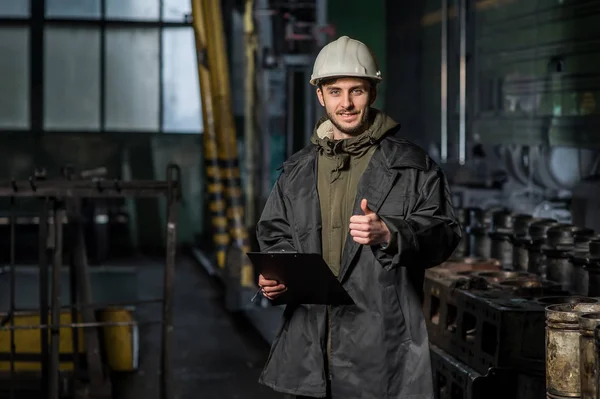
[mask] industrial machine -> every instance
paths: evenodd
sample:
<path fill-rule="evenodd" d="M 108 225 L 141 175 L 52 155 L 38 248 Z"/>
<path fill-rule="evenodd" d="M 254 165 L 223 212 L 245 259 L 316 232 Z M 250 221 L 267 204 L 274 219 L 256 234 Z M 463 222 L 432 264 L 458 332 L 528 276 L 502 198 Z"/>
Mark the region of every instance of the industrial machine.
<path fill-rule="evenodd" d="M 67 173 L 60 178 L 0 181 L 0 196 L 11 203 L 8 214 L 8 247 L 9 261 L 0 270 L 0 304 L 7 312 L 0 314 L 0 374 L 6 382 L 0 386 L 0 395 L 6 393 L 11 399 L 19 391 L 41 398 L 80 397 L 93 393 L 94 397 L 112 398 L 111 375 L 116 372 L 131 372 L 137 369 L 139 353 L 138 329 L 142 323 L 136 321 L 136 308 L 149 303 L 161 303 L 161 314 L 147 324 L 161 324 L 161 361 L 159 398 L 171 398 L 173 394 L 171 383 L 171 345 L 177 221 L 176 207 L 180 197 L 180 169 L 175 165 L 169 165 L 166 181 L 123 181 L 119 179 L 83 179 L 78 175 Z M 111 273 L 89 266 L 85 226 L 91 224 L 82 209 L 83 200 L 103 203 L 111 198 L 146 197 L 165 198 L 167 207 L 166 251 L 162 297 L 140 301 L 135 292 L 136 281 L 130 269 L 113 270 L 113 284 L 105 284 Z M 22 199 L 37 205 L 37 260 L 30 266 L 16 261 L 17 206 Z M 114 282 L 118 279 L 126 288 L 122 289 Z"/>

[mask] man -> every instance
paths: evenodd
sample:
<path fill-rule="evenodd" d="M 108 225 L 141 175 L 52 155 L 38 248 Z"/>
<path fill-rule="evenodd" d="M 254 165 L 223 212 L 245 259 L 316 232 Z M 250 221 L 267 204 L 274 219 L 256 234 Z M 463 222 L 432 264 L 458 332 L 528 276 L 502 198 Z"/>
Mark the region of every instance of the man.
<path fill-rule="evenodd" d="M 446 180 L 442 172 L 422 149 L 400 137 L 399 125 L 383 113 L 371 107 L 376 97 L 376 85 L 382 79 L 375 60 L 365 44 L 344 36 L 324 47 L 316 58 L 311 83 L 326 114 L 317 124 L 310 145 L 287 159 L 256 227 L 261 251 L 293 251 L 305 253 L 320 253 L 356 304 L 348 306 L 301 305 L 286 307 L 281 328 L 277 334 L 260 381 L 274 390 L 298 397 L 331 397 L 337 399 L 401 399 L 434 398 L 427 335 L 421 306 L 424 269 L 440 264 L 450 256 L 462 236 L 453 212 Z M 285 292 L 285 286 L 276 281 L 267 280 L 261 275 L 258 282 L 265 297 L 273 299 Z"/>

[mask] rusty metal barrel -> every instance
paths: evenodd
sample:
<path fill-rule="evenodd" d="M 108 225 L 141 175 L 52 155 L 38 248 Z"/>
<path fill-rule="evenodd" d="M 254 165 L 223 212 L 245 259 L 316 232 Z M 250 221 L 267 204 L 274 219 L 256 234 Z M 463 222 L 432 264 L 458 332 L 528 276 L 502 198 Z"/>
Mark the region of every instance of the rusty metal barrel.
<path fill-rule="evenodd" d="M 527 245 L 532 240 L 528 233 L 530 225 L 541 219 L 539 219 L 527 214 L 519 214 L 514 216 L 513 225 L 513 232 L 511 238 L 513 254 L 512 259 L 514 270 L 523 271 L 528 271 L 528 254 Z"/>
<path fill-rule="evenodd" d="M 546 277 L 546 272 L 544 260 L 544 256 L 541 249 L 544 244 L 545 246 L 547 235 L 547 230 L 553 226 L 559 224 L 556 220 L 548 219 L 543 219 L 531 224 L 529 228 L 529 232 L 530 240 L 527 244 L 528 258 L 528 271 L 539 275 L 544 278 Z"/>
<path fill-rule="evenodd" d="M 548 396 L 552 395 L 564 398 L 579 398 L 581 394 L 580 379 L 580 335 L 579 318 L 581 314 L 600 312 L 600 303 L 566 303 L 546 306 L 546 390 Z"/>
<path fill-rule="evenodd" d="M 491 240 L 491 245 L 490 254 L 491 258 L 499 260 L 502 268 L 505 270 L 513 270 L 513 263 L 512 242 L 511 240 L 513 228 L 514 215 L 509 211 L 505 210 L 501 210 L 492 213 L 491 218 L 490 232 L 488 234 Z"/>
<path fill-rule="evenodd" d="M 595 348 L 595 341 L 594 332 L 596 327 L 600 325 L 600 313 L 590 313 L 580 315 L 579 319 L 580 333 L 580 377 L 581 399 L 596 399 L 599 392 L 597 384 L 598 372 L 598 368 L 597 364 L 598 360 L 597 354 Z"/>
<path fill-rule="evenodd" d="M 587 264 L 583 267 L 587 270 L 588 280 L 588 296 L 600 296 L 600 240 L 592 240 L 589 244 L 589 255 Z"/>
<path fill-rule="evenodd" d="M 597 325 L 594 329 L 594 339 L 596 358 L 596 365 L 595 363 L 596 370 L 600 370 L 600 325 Z M 596 373 L 596 377 L 595 382 L 597 390 L 600 390 L 600 373 Z"/>

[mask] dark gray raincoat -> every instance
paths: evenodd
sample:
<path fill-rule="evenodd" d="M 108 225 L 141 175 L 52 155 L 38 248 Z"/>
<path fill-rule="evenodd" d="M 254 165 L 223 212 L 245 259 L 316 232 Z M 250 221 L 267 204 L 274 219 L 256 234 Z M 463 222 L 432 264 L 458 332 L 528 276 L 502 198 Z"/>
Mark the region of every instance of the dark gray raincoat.
<path fill-rule="evenodd" d="M 446 178 L 438 167 L 421 148 L 399 137 L 397 129 L 393 129 L 380 143 L 359 183 L 353 214 L 361 214 L 360 199 L 366 198 L 371 209 L 376 212 L 389 228 L 397 246 L 396 253 L 387 254 L 377 247 L 358 245 L 348 233 L 342 260 L 339 278 L 356 305 L 331 307 L 331 358 L 326 362 L 327 350 L 326 305 L 287 306 L 284 312 L 282 325 L 275 338 L 260 382 L 280 392 L 303 396 L 326 397 L 327 379 L 331 380 L 331 394 L 334 399 L 433 399 L 433 387 L 427 334 L 422 309 L 422 288 L 425 268 L 440 264 L 450 256 L 462 235 L 453 211 Z M 308 253 L 321 253 L 321 220 L 316 177 L 317 149 L 311 145 L 297 153 L 284 163 L 282 172 L 267 202 L 257 227 L 258 239 L 262 251 L 294 251 Z"/>

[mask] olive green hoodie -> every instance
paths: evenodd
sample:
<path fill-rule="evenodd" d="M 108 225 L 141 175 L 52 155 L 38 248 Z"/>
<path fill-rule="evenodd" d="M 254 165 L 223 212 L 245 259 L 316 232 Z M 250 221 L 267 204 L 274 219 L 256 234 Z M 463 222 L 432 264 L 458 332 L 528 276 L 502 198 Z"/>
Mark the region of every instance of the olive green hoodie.
<path fill-rule="evenodd" d="M 369 111 L 369 128 L 356 137 L 340 140 L 333 140 L 333 123 L 325 116 L 317 123 L 311 139 L 312 143 L 318 146 L 319 151 L 318 164 L 318 192 L 320 201 L 322 222 L 322 249 L 323 257 L 335 275 L 339 274 L 340 264 L 346 238 L 349 231 L 349 221 L 352 213 L 359 181 L 369 162 L 380 140 L 393 128 L 397 126 L 396 122 L 382 112 L 372 108 Z"/>

